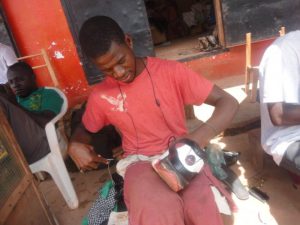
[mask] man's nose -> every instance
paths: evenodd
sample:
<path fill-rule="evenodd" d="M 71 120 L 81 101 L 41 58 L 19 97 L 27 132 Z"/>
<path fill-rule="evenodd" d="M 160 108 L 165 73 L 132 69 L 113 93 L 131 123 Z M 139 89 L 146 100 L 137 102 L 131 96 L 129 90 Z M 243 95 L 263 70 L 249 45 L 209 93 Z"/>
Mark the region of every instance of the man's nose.
<path fill-rule="evenodd" d="M 113 70 L 114 72 L 114 76 L 115 78 L 119 78 L 123 76 L 125 72 L 125 68 L 122 66 L 118 65 L 116 66 L 115 66 Z"/>

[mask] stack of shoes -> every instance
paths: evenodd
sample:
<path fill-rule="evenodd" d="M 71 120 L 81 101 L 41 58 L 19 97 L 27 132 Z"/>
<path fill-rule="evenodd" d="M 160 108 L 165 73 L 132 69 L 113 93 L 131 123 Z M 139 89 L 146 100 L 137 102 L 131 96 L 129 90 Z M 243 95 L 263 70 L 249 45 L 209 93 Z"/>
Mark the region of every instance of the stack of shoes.
<path fill-rule="evenodd" d="M 236 196 L 238 198 L 242 200 L 245 200 L 249 198 L 249 193 L 247 190 L 243 185 L 236 174 L 235 174 L 233 170 L 228 167 L 236 163 L 240 154 L 240 153 L 223 150 L 217 145 L 216 144 L 212 144 L 207 147 L 206 150 L 208 161 L 208 163 L 215 177 L 224 183 L 229 190 L 233 192 Z"/>
<path fill-rule="evenodd" d="M 199 43 L 198 41 L 200 51 L 208 51 L 218 48 L 219 46 L 217 42 L 217 40 L 215 36 L 211 35 L 207 36 L 201 37 L 198 38 Z"/>

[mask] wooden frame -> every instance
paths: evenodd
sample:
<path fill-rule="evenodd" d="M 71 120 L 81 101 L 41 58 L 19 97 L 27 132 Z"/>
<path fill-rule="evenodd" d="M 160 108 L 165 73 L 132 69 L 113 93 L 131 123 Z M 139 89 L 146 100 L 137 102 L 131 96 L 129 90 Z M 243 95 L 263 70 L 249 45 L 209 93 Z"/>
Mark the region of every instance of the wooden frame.
<path fill-rule="evenodd" d="M 31 58 L 42 57 L 42 58 L 45 63 L 46 64 L 43 64 L 31 67 L 34 69 L 37 69 L 46 67 L 47 68 L 54 86 L 57 87 L 59 86 L 59 83 L 57 79 L 56 75 L 49 58 L 45 49 L 41 49 L 41 52 L 36 54 L 29 55 L 17 58 L 19 59 L 17 60 L 22 60 Z"/>
<path fill-rule="evenodd" d="M 52 216 L 47 207 L 45 202 L 40 193 L 35 183 L 31 172 L 27 164 L 19 146 L 15 138 L 12 130 L 4 114 L 0 108 L 0 121 L 1 125 L 0 136 L 1 140 L 5 139 L 8 144 L 7 145 L 9 152 L 15 160 L 16 164 L 19 168 L 24 174 L 20 181 L 4 203 L 2 208 L 0 208 L 0 224 L 10 224 L 10 220 L 7 218 L 12 218 L 15 216 L 12 213 L 20 200 L 24 195 L 25 197 L 28 190 L 33 193 L 32 200 L 37 204 L 40 209 L 40 212 L 35 212 L 38 213 L 33 215 L 39 214 L 40 218 L 43 218 L 43 221 L 48 223 L 44 225 L 54 225 L 55 222 Z M 29 224 L 24 221 L 29 221 L 24 218 L 14 218 L 16 220 L 22 220 L 25 222 L 21 224 Z M 33 222 L 34 219 L 31 218 Z"/>
<path fill-rule="evenodd" d="M 224 28 L 223 24 L 222 13 L 221 0 L 213 0 L 214 5 L 215 9 L 216 24 L 218 33 L 219 44 L 223 47 L 225 47 L 225 41 Z"/>

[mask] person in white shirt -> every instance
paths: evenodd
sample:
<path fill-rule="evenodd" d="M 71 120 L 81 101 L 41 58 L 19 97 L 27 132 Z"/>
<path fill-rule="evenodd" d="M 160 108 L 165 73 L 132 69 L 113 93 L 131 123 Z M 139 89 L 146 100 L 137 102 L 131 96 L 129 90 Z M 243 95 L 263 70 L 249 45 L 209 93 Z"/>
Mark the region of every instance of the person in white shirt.
<path fill-rule="evenodd" d="M 300 176 L 300 30 L 296 30 L 276 39 L 271 46 L 267 48 L 260 65 L 260 88 L 261 122 L 262 132 L 261 139 L 264 150 L 269 154 L 273 156 L 274 161 L 280 166 L 285 168 L 295 174 Z"/>
<path fill-rule="evenodd" d="M 11 47 L 4 44 L 0 43 L 0 92 L 7 92 L 7 88 L 8 86 L 6 84 L 8 80 L 7 77 L 7 68 L 12 65 L 19 61 L 17 59 L 17 58 L 14 51 Z"/>

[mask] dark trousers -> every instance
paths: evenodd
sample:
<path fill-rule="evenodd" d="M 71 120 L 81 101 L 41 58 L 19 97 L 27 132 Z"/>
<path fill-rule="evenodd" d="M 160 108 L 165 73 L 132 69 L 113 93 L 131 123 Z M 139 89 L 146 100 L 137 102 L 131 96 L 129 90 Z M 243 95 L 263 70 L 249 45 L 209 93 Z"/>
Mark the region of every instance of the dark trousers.
<path fill-rule="evenodd" d="M 34 118 L 28 115 L 24 109 L 16 103 L 14 103 L 4 96 L 0 95 L 0 108 L 4 113 L 7 119 L 10 124 L 13 131 L 21 149 L 28 163 L 31 164 L 42 158 L 50 152 L 49 145 L 46 136 L 45 130 L 43 127 L 39 126 L 37 122 L 35 122 Z"/>
<path fill-rule="evenodd" d="M 281 166 L 293 173 L 294 173 L 300 176 L 300 141 L 297 141 L 290 145 L 285 153 L 281 162 L 280 165 Z"/>

